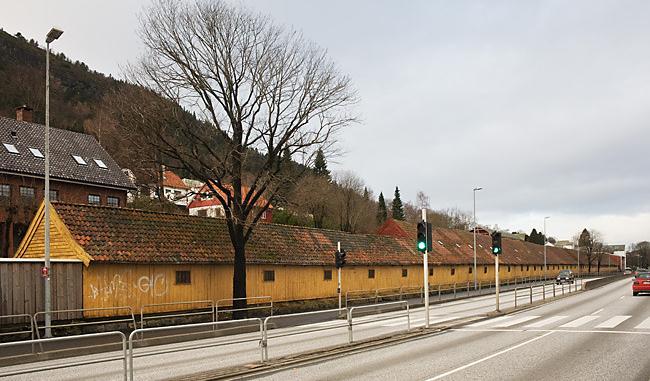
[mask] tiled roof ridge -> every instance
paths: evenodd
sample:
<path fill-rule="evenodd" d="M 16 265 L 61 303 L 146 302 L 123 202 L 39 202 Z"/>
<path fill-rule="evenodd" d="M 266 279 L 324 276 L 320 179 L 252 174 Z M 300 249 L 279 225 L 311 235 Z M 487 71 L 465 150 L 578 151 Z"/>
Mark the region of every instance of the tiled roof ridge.
<path fill-rule="evenodd" d="M 221 217 L 209 217 L 185 214 L 179 214 L 160 211 L 122 207 L 103 205 L 94 205 L 56 201 L 50 202 L 56 206 L 57 205 L 77 207 L 83 207 L 93 209 L 100 209 L 123 210 L 139 212 L 145 214 L 149 214 L 180 217 L 187 218 L 214 220 L 221 220 L 225 222 L 228 219 Z M 293 228 L 303 230 L 337 233 L 350 236 L 389 237 L 371 233 L 352 233 L 333 229 L 321 228 L 274 223 L 262 223 L 265 225 Z"/>
<path fill-rule="evenodd" d="M 48 128 L 53 129 L 66 133 L 92 138 L 96 140 L 96 138 L 92 135 L 87 133 L 74 131 L 72 130 L 62 128 L 54 127 L 51 124 Z M 20 124 L 24 124 L 31 125 L 43 128 L 47 127 L 43 124 L 32 122 L 21 121 L 14 119 L 8 117 L 0 116 L 0 118 L 5 119 L 13 123 Z"/>

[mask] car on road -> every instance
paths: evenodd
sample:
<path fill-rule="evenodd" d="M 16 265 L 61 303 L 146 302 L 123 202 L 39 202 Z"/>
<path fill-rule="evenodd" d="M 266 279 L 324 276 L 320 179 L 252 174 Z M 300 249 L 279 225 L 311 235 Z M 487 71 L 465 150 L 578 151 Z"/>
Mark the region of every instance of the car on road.
<path fill-rule="evenodd" d="M 561 271 L 560 271 L 556 278 L 556 284 L 570 283 L 574 283 L 575 279 L 574 273 L 570 270 L 563 270 Z"/>
<path fill-rule="evenodd" d="M 641 293 L 650 293 L 650 272 L 646 272 L 644 273 L 640 273 L 636 276 L 632 285 L 633 296 L 636 296 Z"/>
<path fill-rule="evenodd" d="M 631 275 L 633 271 L 632 270 L 631 268 L 627 267 L 626 269 L 625 267 L 624 274 L 625 275 Z"/>

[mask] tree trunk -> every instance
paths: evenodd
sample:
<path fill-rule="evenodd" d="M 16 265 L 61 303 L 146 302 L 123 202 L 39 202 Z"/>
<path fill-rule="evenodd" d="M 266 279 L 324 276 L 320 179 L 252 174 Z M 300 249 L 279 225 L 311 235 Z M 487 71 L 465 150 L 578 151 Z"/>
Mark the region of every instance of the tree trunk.
<path fill-rule="evenodd" d="M 233 312 L 233 319 L 243 319 L 247 318 L 247 305 L 246 264 L 244 234 L 243 235 L 244 227 L 240 224 L 235 224 L 234 228 L 235 236 L 233 241 L 234 251 L 235 251 L 234 258 L 233 285 L 233 309 L 238 310 Z"/>

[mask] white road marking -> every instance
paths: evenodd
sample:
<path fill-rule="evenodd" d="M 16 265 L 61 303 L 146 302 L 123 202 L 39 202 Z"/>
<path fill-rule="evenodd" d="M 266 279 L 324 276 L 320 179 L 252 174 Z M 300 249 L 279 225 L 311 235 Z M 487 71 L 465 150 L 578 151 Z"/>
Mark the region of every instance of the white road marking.
<path fill-rule="evenodd" d="M 600 309 L 592 313 L 591 315 L 595 315 L 603 311 L 605 309 L 603 308 Z"/>
<path fill-rule="evenodd" d="M 460 316 L 448 316 L 446 317 L 440 317 L 438 318 L 434 317 L 430 317 L 430 324 L 434 324 L 438 323 L 452 320 L 460 318 Z M 411 319 L 411 324 L 412 326 L 417 325 L 424 325 L 425 318 L 419 318 L 417 319 Z M 382 325 L 385 327 L 392 327 L 404 324 L 406 324 L 406 319 L 402 322 L 386 324 Z"/>
<path fill-rule="evenodd" d="M 553 333 L 554 332 L 548 332 L 534 338 L 513 346 L 492 354 L 485 357 L 462 366 L 454 369 L 442 374 L 436 376 L 427 380 L 428 381 L 433 381 L 438 380 L 465 369 L 498 356 L 526 345 L 541 339 Z"/>
<path fill-rule="evenodd" d="M 598 319 L 600 316 L 592 315 L 587 315 L 572 321 L 560 326 L 560 328 L 576 328 L 594 320 Z"/>
<path fill-rule="evenodd" d="M 596 326 L 595 328 L 613 328 L 617 326 L 626 320 L 632 317 L 627 315 L 622 315 L 620 316 L 615 316 Z"/>
<path fill-rule="evenodd" d="M 535 322 L 524 327 L 525 328 L 540 328 L 544 326 L 549 325 L 564 319 L 568 318 L 568 316 L 552 316 L 552 317 L 542 320 Z"/>
<path fill-rule="evenodd" d="M 625 297 L 626 296 L 622 296 L 618 299 L 624 299 Z"/>
<path fill-rule="evenodd" d="M 569 333 L 610 334 L 620 334 L 643 335 L 650 335 L 650 332 L 628 331 L 604 330 L 579 330 L 557 329 L 530 329 L 526 330 L 522 329 L 511 329 L 507 328 L 495 329 L 491 329 L 487 328 L 483 329 L 477 328 L 473 329 L 465 328 L 460 328 L 456 329 L 452 329 L 452 331 L 475 332 L 541 332 L 554 332 Z"/>
<path fill-rule="evenodd" d="M 532 320 L 539 318 L 541 316 L 525 316 L 517 319 L 511 320 L 495 325 L 493 326 L 496 327 L 508 327 L 523 323 Z"/>
<path fill-rule="evenodd" d="M 495 323 L 502 322 L 502 321 L 515 318 L 514 316 L 503 316 L 483 321 L 476 323 L 471 324 L 466 327 L 478 327 L 488 325 Z"/>
<path fill-rule="evenodd" d="M 640 324 L 635 327 L 635 329 L 650 329 L 650 318 L 647 318 Z"/>

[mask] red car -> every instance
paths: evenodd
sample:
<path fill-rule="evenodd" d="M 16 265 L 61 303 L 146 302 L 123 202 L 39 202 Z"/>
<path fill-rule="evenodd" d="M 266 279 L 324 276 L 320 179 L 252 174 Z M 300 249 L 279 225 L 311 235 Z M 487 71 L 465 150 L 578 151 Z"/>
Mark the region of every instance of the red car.
<path fill-rule="evenodd" d="M 632 287 L 633 296 L 637 296 L 638 294 L 643 292 L 650 293 L 650 273 L 639 273 L 634 280 Z"/>

